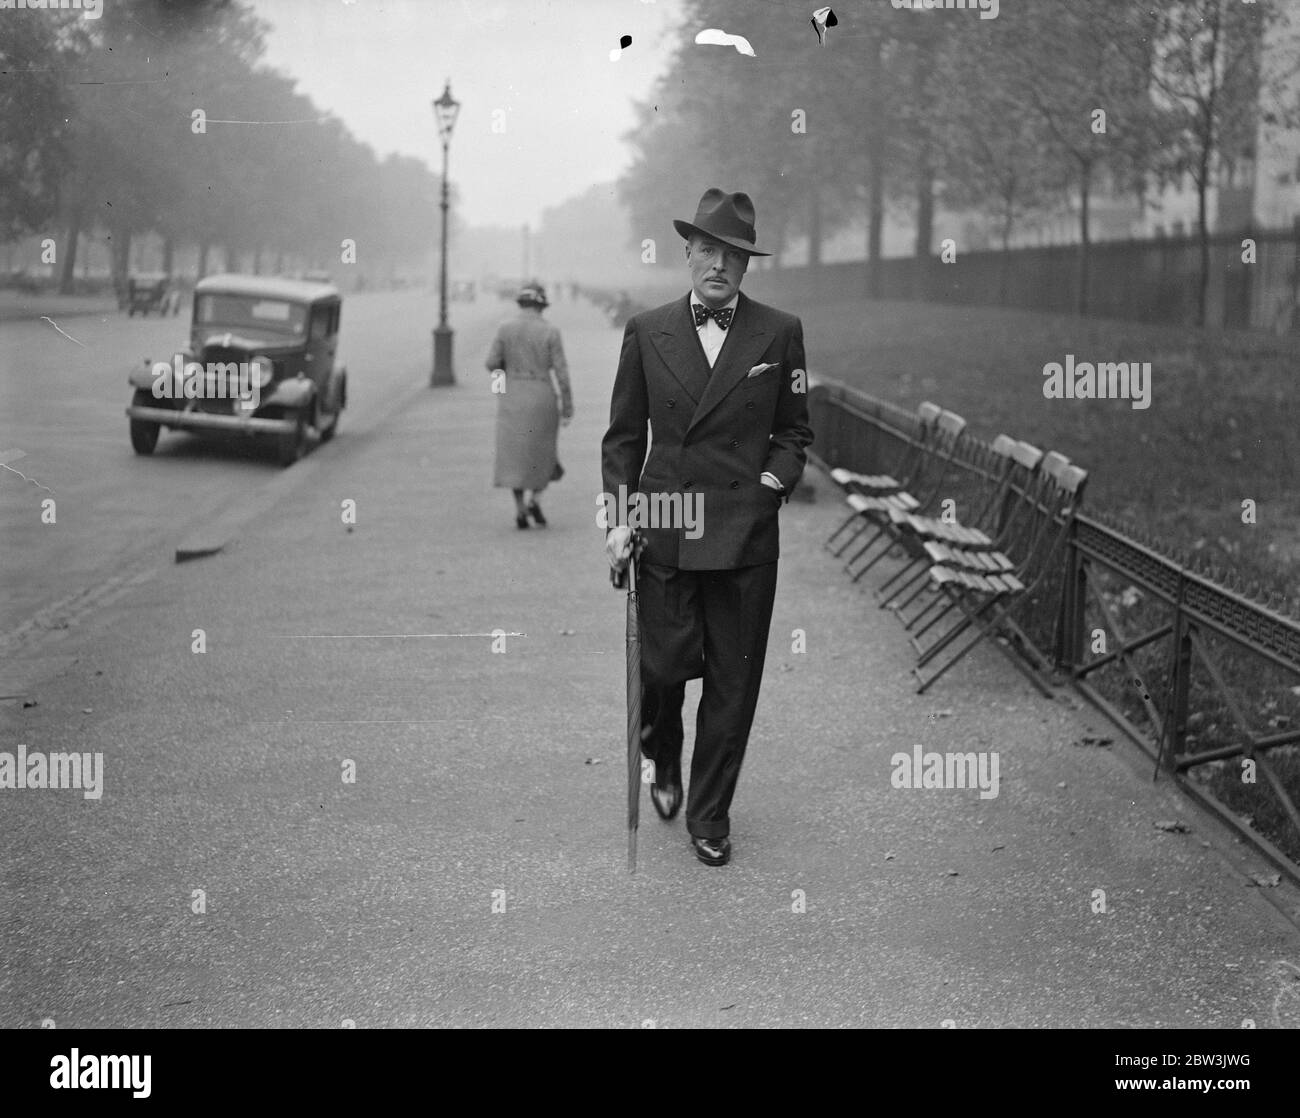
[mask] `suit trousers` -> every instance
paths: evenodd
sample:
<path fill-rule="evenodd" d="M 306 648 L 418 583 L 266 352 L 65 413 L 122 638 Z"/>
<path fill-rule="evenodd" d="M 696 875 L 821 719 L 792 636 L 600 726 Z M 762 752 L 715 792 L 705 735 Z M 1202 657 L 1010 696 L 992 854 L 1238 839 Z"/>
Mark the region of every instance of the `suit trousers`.
<path fill-rule="evenodd" d="M 730 834 L 729 811 L 746 748 L 760 689 L 777 578 L 777 562 L 726 570 L 685 570 L 644 562 L 639 565 L 637 582 L 642 653 L 642 753 L 660 766 L 679 772 L 684 737 L 682 715 L 686 681 L 696 678 L 703 680 L 686 808 L 687 831 L 696 837 L 719 838 Z"/>

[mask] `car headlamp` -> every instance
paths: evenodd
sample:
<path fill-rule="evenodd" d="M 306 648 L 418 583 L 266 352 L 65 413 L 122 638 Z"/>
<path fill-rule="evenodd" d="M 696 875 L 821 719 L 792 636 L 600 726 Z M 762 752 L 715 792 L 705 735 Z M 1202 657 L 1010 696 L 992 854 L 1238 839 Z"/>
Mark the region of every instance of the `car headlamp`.
<path fill-rule="evenodd" d="M 265 355 L 255 355 L 250 362 L 250 371 L 254 382 L 258 388 L 264 387 L 273 379 L 274 371 L 272 359 Z"/>

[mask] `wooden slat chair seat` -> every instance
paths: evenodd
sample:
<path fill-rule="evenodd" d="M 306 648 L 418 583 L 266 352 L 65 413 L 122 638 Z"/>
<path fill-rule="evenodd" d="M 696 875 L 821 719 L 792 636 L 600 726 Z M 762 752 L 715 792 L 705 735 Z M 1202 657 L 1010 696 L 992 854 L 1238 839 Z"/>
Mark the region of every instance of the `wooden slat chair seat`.
<path fill-rule="evenodd" d="M 924 543 L 924 548 L 932 563 L 939 565 L 946 565 L 959 569 L 978 571 L 1010 571 L 1016 568 L 1016 562 L 1000 551 L 992 551 L 980 549 L 965 549 L 932 541 Z"/>
<path fill-rule="evenodd" d="M 974 557 L 988 549 L 981 546 L 967 549 L 954 544 L 944 544 L 948 550 L 935 554 L 921 545 L 918 563 L 921 571 L 909 581 L 916 586 L 909 596 L 893 607 L 907 630 L 916 629 L 918 637 L 956 608 L 949 598 L 937 592 L 937 585 L 929 577 L 929 571 L 938 558 L 950 560 L 954 567 L 979 571 L 1018 569 L 1028 562 L 1044 522 L 1040 509 L 1045 494 L 1070 461 L 1055 451 L 1045 454 L 1032 444 L 1014 440 L 1005 485 L 990 511 L 990 527 L 994 530 L 993 551 L 1011 560 L 1009 569 L 1002 560 L 982 561 Z M 919 611 L 909 617 L 905 612 L 914 600 L 928 592 L 931 596 Z M 916 627 L 937 608 L 941 611 L 920 627 Z"/>
<path fill-rule="evenodd" d="M 968 548 L 993 547 L 993 540 L 980 529 L 935 517 L 901 512 L 895 514 L 891 512 L 891 522 L 901 531 L 918 537 L 952 542 Z"/>
<path fill-rule="evenodd" d="M 906 491 L 893 495 L 893 506 L 903 511 L 922 511 L 937 506 L 937 499 L 956 455 L 962 446 L 967 424 L 963 417 L 944 409 L 935 423 L 935 429 L 929 452 L 917 470 L 917 482 Z M 846 562 L 845 567 L 856 583 L 887 550 L 896 539 L 890 532 L 892 522 L 888 506 L 867 508 L 861 515 L 865 521 L 876 526 L 876 530 Z M 886 544 L 881 553 L 854 572 L 854 566 L 882 537 Z M 897 498 L 907 498 L 906 502 L 900 502 Z"/>
<path fill-rule="evenodd" d="M 847 496 L 880 496 L 905 491 L 917 476 L 925 458 L 927 448 L 936 436 L 937 426 L 942 410 L 938 405 L 925 400 L 917 409 L 917 434 L 910 439 L 893 473 L 873 475 L 856 473 L 840 466 L 832 470 L 831 477 L 847 492 Z M 870 526 L 871 521 L 854 508 L 824 542 L 837 557 L 864 531 Z M 847 529 L 856 526 L 856 530 L 836 548 L 832 543 Z"/>
<path fill-rule="evenodd" d="M 899 541 L 910 556 L 910 561 L 888 578 L 876 592 L 881 608 L 894 608 L 905 622 L 904 609 L 927 591 L 934 592 L 927 579 L 928 568 L 936 561 L 924 547 L 929 542 L 938 542 L 973 550 L 1005 550 L 1017 522 L 1017 502 L 1025 500 L 1034 493 L 1035 472 L 1044 455 L 1039 449 L 1002 433 L 985 451 L 980 473 L 984 478 L 985 496 L 971 524 L 953 523 L 946 519 L 919 515 L 895 518 Z"/>
<path fill-rule="evenodd" d="M 924 650 L 917 640 L 912 641 L 920 654 L 913 672 L 918 680 L 918 692 L 924 692 L 984 639 L 1006 628 L 1017 636 L 1028 650 L 1033 646 L 1009 614 L 1019 602 L 1031 594 L 1052 567 L 1052 563 L 1068 533 L 1085 488 L 1088 473 L 1075 465 L 1060 466 L 1061 456 L 1048 455 L 1044 462 L 1042 501 L 1036 501 L 1042 524 L 1029 534 L 1029 553 L 1014 572 L 993 574 L 938 563 L 930 568 L 930 582 L 961 612 L 961 619 Z M 995 640 L 994 645 L 1047 697 L 1052 693 L 1040 677 L 1009 645 Z M 969 640 L 952 650 L 956 639 L 971 630 L 975 630 Z M 927 674 L 925 668 L 946 651 L 946 658 Z"/>
<path fill-rule="evenodd" d="M 941 567 L 935 567 L 930 574 L 936 584 L 941 585 L 957 583 L 969 590 L 986 593 L 995 593 L 999 594 L 1021 592 L 1025 586 L 1013 573 L 997 574 L 983 574 L 971 571 Z"/>
<path fill-rule="evenodd" d="M 845 489 L 876 492 L 893 491 L 903 488 L 903 484 L 888 474 L 870 475 L 856 473 L 840 466 L 831 471 L 831 479 Z"/>
<path fill-rule="evenodd" d="M 911 494 L 903 492 L 881 497 L 850 494 L 846 501 L 858 514 L 863 515 L 877 512 L 890 514 L 910 512 L 918 507 L 918 502 Z"/>
<path fill-rule="evenodd" d="M 926 589 L 925 578 L 926 570 L 932 561 L 922 546 L 928 540 L 953 543 L 972 549 L 985 548 L 992 549 L 997 546 L 998 520 L 1011 487 L 1017 466 L 1022 464 L 1030 476 L 1042 452 L 1001 433 L 984 451 L 977 466 L 984 479 L 985 499 L 969 523 L 902 511 L 890 511 L 892 529 L 912 560 L 891 576 L 876 592 L 881 608 L 889 608 L 893 601 L 913 586 L 918 586 L 908 602 Z M 1026 452 L 1032 452 L 1032 460 L 1025 459 Z"/>

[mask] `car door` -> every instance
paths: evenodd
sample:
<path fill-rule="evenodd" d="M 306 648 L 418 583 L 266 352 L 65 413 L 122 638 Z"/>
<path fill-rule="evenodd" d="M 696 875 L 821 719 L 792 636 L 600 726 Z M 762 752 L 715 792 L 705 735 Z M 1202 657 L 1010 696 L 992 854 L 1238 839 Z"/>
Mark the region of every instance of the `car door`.
<path fill-rule="evenodd" d="M 312 306 L 309 324 L 307 374 L 314 382 L 321 399 L 328 402 L 330 381 L 337 342 L 337 303 L 325 302 Z"/>

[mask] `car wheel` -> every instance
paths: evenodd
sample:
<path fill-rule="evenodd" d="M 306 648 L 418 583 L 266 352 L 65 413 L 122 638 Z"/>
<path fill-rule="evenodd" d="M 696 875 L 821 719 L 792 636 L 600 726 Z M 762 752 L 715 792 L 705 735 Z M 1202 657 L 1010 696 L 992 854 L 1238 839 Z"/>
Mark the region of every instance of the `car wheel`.
<path fill-rule="evenodd" d="M 129 423 L 130 438 L 133 449 L 137 454 L 147 456 L 153 453 L 159 437 L 160 424 L 130 418 Z M 153 406 L 155 402 L 151 392 L 140 390 L 134 394 L 132 402 L 134 406 Z"/>
<path fill-rule="evenodd" d="M 323 422 L 323 416 L 318 423 L 319 435 L 321 443 L 329 442 L 334 436 L 340 419 L 343 406 L 343 386 L 339 385 L 335 409 L 328 418 L 328 426 L 319 426 L 319 422 Z"/>
<path fill-rule="evenodd" d="M 294 420 L 293 431 L 277 436 L 277 457 L 280 465 L 287 467 L 302 457 L 306 448 L 306 433 L 307 421 L 305 409 L 286 410 L 284 418 Z"/>

